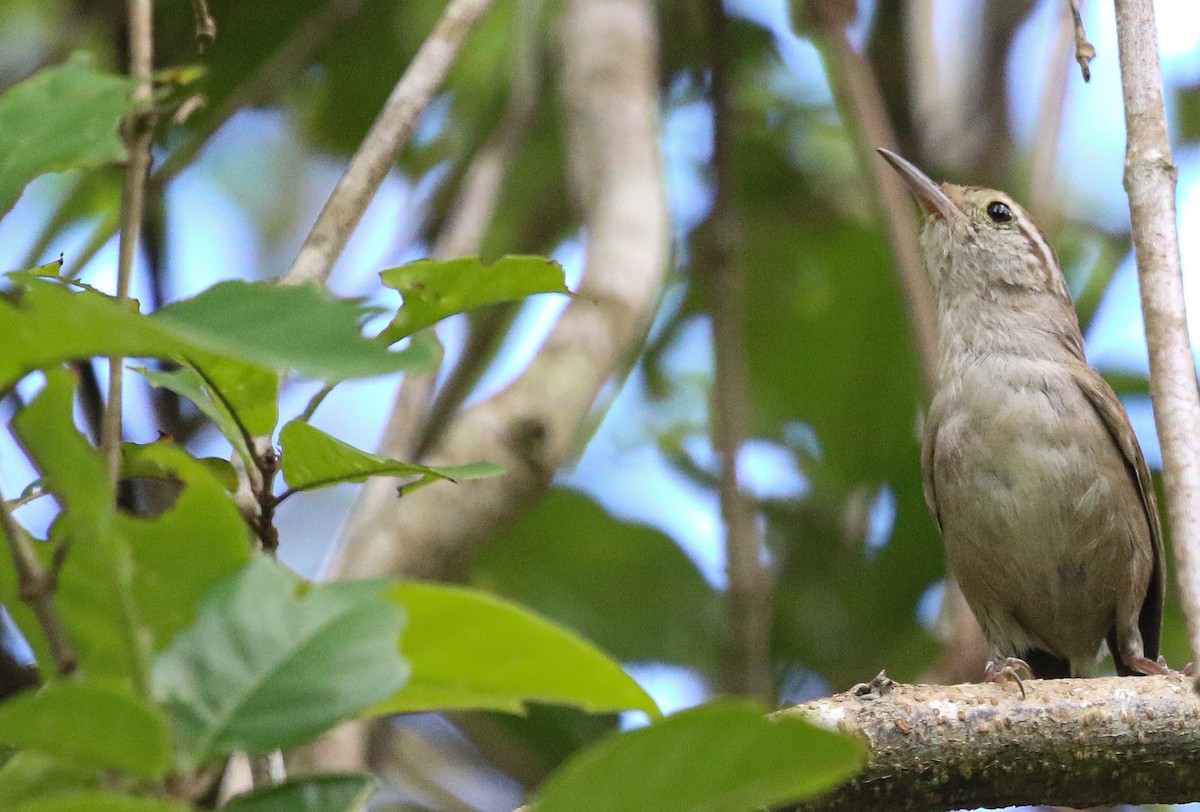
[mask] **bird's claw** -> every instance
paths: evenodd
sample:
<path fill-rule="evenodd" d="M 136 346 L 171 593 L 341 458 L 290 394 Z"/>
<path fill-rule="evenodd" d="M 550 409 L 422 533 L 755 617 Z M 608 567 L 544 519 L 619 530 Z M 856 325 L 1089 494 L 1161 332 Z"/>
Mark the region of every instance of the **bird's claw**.
<path fill-rule="evenodd" d="M 1144 675 L 1175 675 L 1194 676 L 1196 670 L 1195 663 L 1189 662 L 1182 670 L 1178 671 L 1170 668 L 1164 656 L 1160 655 L 1155 661 L 1143 656 L 1131 658 L 1130 665 L 1134 670 Z"/>
<path fill-rule="evenodd" d="M 1026 696 L 1025 686 L 1018 671 L 1023 670 L 1032 678 L 1033 672 L 1030 666 L 1024 660 L 1014 657 L 1007 657 L 1000 666 L 993 661 L 989 660 L 985 668 L 985 681 L 992 683 L 1004 681 L 1014 681 L 1020 690 L 1023 700 Z"/>
<path fill-rule="evenodd" d="M 853 686 L 850 690 L 855 696 L 866 699 L 879 699 L 884 695 L 891 692 L 894 686 L 894 682 L 886 674 L 883 669 L 868 683 L 859 683 Z"/>

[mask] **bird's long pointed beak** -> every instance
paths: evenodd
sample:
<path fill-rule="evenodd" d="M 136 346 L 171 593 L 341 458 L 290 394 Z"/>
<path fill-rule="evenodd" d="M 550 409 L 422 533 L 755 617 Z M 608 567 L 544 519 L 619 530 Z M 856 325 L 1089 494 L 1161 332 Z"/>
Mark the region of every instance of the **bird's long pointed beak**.
<path fill-rule="evenodd" d="M 878 152 L 898 173 L 909 188 L 924 212 L 931 215 L 936 215 L 948 220 L 959 214 L 959 210 L 938 184 L 933 181 L 913 164 L 890 150 L 878 148 Z"/>

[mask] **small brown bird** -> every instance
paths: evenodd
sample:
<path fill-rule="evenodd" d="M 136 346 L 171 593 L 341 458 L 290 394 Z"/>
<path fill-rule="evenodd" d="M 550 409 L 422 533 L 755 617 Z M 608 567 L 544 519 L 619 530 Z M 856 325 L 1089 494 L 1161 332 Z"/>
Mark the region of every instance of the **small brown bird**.
<path fill-rule="evenodd" d="M 942 530 L 949 568 L 984 631 L 991 658 L 985 674 L 989 680 L 1015 676 L 1019 666 L 1044 679 L 1093 673 L 1105 640 L 1121 675 L 1163 673 L 1158 654 L 1163 598 L 1164 561 L 1161 528 L 1151 476 L 1125 410 L 1112 389 L 1086 361 L 1078 318 L 1054 253 L 1032 218 L 1004 192 L 935 182 L 902 157 L 881 148 L 880 153 L 900 174 L 927 215 L 920 240 L 938 304 L 938 388 L 929 411 L 921 457 L 926 503 Z"/>

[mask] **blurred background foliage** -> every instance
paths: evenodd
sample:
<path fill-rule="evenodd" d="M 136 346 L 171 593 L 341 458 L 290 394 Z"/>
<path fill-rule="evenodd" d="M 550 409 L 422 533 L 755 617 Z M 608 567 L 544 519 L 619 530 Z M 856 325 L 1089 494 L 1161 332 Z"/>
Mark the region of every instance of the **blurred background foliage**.
<path fill-rule="evenodd" d="M 747 273 L 745 349 L 753 414 L 740 474 L 756 499 L 775 580 L 771 661 L 781 704 L 843 689 L 884 669 L 904 681 L 925 675 L 944 643 L 937 624 L 944 574 L 940 541 L 922 501 L 917 440 L 926 398 L 888 245 L 852 141 L 857 125 L 835 102 L 836 59 L 790 27 L 784 2 L 727 2 L 731 15 L 732 203 L 739 226 L 733 260 Z M 470 566 L 469 580 L 540 610 L 587 635 L 625 662 L 668 710 L 720 693 L 724 577 L 707 404 L 712 374 L 709 306 L 695 273 L 708 259 L 713 192 L 709 36 L 702 3 L 660 0 L 662 166 L 671 201 L 675 242 L 671 280 L 647 346 L 595 414 L 595 435 L 545 499 L 497 537 Z M 196 155 L 155 203 L 134 290 L 152 308 L 228 277 L 269 278 L 286 268 L 344 164 L 444 5 L 440 0 L 209 0 L 220 34 L 207 53 L 195 49 L 190 0 L 161 0 L 156 7 L 162 109 L 192 112 L 161 128 L 155 163 Z M 1058 0 L 861 0 L 849 29 L 850 41 L 867 58 L 902 153 L 936 176 L 1006 188 L 1030 205 L 1050 234 L 1077 300 L 1092 356 L 1127 400 L 1149 458 L 1159 461 L 1146 398 L 1146 368 L 1120 183 L 1121 111 L 1110 3 L 1090 2 L 1085 22 L 1100 53 L 1091 85 L 1083 85 L 1067 50 L 1066 4 Z M 545 0 L 498 0 L 472 33 L 443 90 L 351 243 L 331 283 L 341 293 L 383 298 L 376 271 L 429 253 L 469 166 L 490 145 L 505 144 L 508 172 L 481 252 L 555 255 L 577 277 L 581 260 L 578 215 L 568 203 L 555 41 L 558 4 Z M 410 720 L 393 731 L 410 771 L 396 803 L 499 810 L 577 747 L 613 728 L 619 721 L 546 707 L 523 719 L 482 714 Z M 115 0 L 0 0 L 0 86 L 7 87 L 81 49 L 112 71 L 124 70 L 124 4 Z M 1 264 L 15 268 L 65 254 L 68 268 L 115 218 L 119 171 L 43 177 L 0 226 Z M 536 301 L 449 323 L 441 332 L 456 390 L 472 401 L 487 396 L 522 369 L 562 303 Z M 1200 165 L 1200 21 L 1191 0 L 1158 3 L 1172 126 L 1181 172 L 1181 217 L 1200 217 L 1192 200 Z M 284 558 L 315 574 L 355 496 L 345 486 L 287 506 L 281 520 Z M 140 442 L 166 432 L 203 451 L 220 453 L 220 439 L 190 406 L 131 377 L 129 435 Z M 339 388 L 321 412 L 322 427 L 365 447 L 377 440 L 397 385 L 392 380 Z M 1172 664 L 1188 660 L 1180 617 L 1171 607 L 1163 647 Z M 109 239 L 84 269 L 85 279 L 110 285 L 115 247 Z M 0 453 L 10 494 L 29 475 Z M 283 401 L 298 410 L 310 392 L 295 385 Z M 1184 222 L 1184 266 L 1189 269 L 1189 224 Z"/>

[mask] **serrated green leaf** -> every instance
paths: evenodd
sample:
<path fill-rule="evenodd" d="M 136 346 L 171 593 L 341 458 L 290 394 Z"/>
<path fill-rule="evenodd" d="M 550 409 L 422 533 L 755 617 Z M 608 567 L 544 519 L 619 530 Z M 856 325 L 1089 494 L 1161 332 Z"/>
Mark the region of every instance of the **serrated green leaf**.
<path fill-rule="evenodd" d="M 812 797 L 851 777 L 861 768 L 864 758 L 861 748 L 848 738 L 815 727 L 799 719 L 785 716 L 763 717 L 761 708 L 743 701 L 726 701 L 684 711 L 652 725 L 612 737 L 576 755 L 538 791 L 534 807 L 539 812 L 607 812 L 614 809 L 636 809 L 642 812 L 745 812 Z"/>
<path fill-rule="evenodd" d="M 153 798 L 128 796 L 101 790 L 94 790 L 55 795 L 19 804 L 6 810 L 6 812 L 191 812 L 192 808 L 179 803 Z"/>
<path fill-rule="evenodd" d="M 406 609 L 409 623 L 400 647 L 412 666 L 412 678 L 402 690 L 374 710 L 378 713 L 397 713 L 457 709 L 487 709 L 521 713 L 527 701 L 571 705 L 592 712 L 640 710 L 657 717 L 659 710 L 649 695 L 610 658 L 584 640 L 548 620 L 501 599 L 468 588 L 422 583 L 401 583 L 386 591 L 387 598 Z"/>
<path fill-rule="evenodd" d="M 0 217 L 7 214 L 20 196 L 26 184 L 41 174 L 123 160 L 127 153 L 119 132 L 120 120 L 133 108 L 129 96 L 135 84 L 130 78 L 96 72 L 87 59 L 76 58 L 62 65 L 45 69 L 11 88 L 0 97 Z"/>
<path fill-rule="evenodd" d="M 377 781 L 369 774 L 296 776 L 281 784 L 233 797 L 222 808 L 224 812 L 358 812 L 363 809 L 376 788 Z"/>
<path fill-rule="evenodd" d="M 81 790 L 94 785 L 97 780 L 96 772 L 75 763 L 54 758 L 34 750 L 20 750 L 13 754 L 0 768 L 0 809 L 12 809 L 18 803 Z"/>
<path fill-rule="evenodd" d="M 156 706 L 117 687 L 93 682 L 71 682 L 59 681 L 47 685 L 39 690 L 21 693 L 0 704 L 0 743 L 39 751 L 78 766 L 119 770 L 150 780 L 160 778 L 171 764 L 171 749 L 165 717 Z"/>
<path fill-rule="evenodd" d="M 26 279 L 16 302 L 0 298 L 0 373 L 0 388 L 8 387 L 32 370 L 48 368 L 71 359 L 117 355 L 131 358 L 158 357 L 186 360 L 216 355 L 275 370 L 292 370 L 312 378 L 337 380 L 424 369 L 433 361 L 426 346 L 391 352 L 380 341 L 362 336 L 360 323 L 372 312 L 355 301 L 338 299 L 312 287 L 226 282 L 144 317 L 128 305 L 92 291 L 73 291 L 63 282 Z"/>
<path fill-rule="evenodd" d="M 562 269 L 557 262 L 539 256 L 504 256 L 488 266 L 477 258 L 446 260 L 420 260 L 381 272 L 382 283 L 401 292 L 404 301 L 395 318 L 382 335 L 388 343 L 397 341 L 449 316 L 489 305 L 514 301 L 540 293 L 571 293 L 565 286 Z"/>
<path fill-rule="evenodd" d="M 153 666 L 154 691 L 173 716 L 178 758 L 186 770 L 241 750 L 257 753 L 300 744 L 341 721 L 358 714 L 396 692 L 405 682 L 409 670 L 397 647 L 403 615 L 399 607 L 381 598 L 385 584 L 377 581 L 308 585 L 275 560 L 261 557 L 211 591 L 203 603 L 195 623 L 179 634 Z"/>
<path fill-rule="evenodd" d="M 434 468 L 403 462 L 357 449 L 300 420 L 294 420 L 285 425 L 279 436 L 282 452 L 282 474 L 291 491 L 311 490 L 346 482 L 363 482 L 372 476 L 416 477 L 417 481 L 404 486 L 407 491 L 439 479 L 450 480 L 482 478 L 503 473 L 503 468 L 487 463 Z"/>

